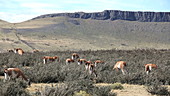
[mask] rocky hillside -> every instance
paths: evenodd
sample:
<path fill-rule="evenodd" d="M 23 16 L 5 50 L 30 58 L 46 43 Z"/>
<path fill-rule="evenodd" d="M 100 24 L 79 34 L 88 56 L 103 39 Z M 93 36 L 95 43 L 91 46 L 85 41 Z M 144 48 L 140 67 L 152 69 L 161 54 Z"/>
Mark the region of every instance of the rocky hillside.
<path fill-rule="evenodd" d="M 117 20 L 125 20 L 132 21 L 149 22 L 170 22 L 170 12 L 143 12 L 139 11 L 135 12 L 129 11 L 111 10 L 106 10 L 102 12 L 88 13 L 81 12 L 71 13 L 64 13 L 50 14 L 39 16 L 35 18 L 32 19 L 36 19 L 49 17 L 53 17 L 64 16 L 72 18 L 90 19 L 101 20 L 112 20 L 110 21 Z"/>
<path fill-rule="evenodd" d="M 44 51 L 51 51 L 62 50 L 60 51 L 69 50 L 105 50 L 116 49 L 129 50 L 139 48 L 146 49 L 150 48 L 159 49 L 170 49 L 170 14 L 167 12 L 135 12 L 121 11 L 117 11 L 105 10 L 107 11 L 92 13 L 85 13 L 81 12 L 77 13 L 65 13 L 51 14 L 43 15 L 21 23 L 9 23 L 0 21 L 0 51 L 5 51 L 8 49 L 18 48 L 22 48 L 27 51 L 30 51 L 34 49 L 38 49 Z"/>

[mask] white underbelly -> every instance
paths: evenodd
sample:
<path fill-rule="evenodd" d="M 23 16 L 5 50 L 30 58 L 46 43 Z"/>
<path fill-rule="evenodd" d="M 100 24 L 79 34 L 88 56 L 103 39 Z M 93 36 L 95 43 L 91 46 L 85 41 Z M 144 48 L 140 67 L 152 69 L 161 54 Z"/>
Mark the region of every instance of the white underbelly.
<path fill-rule="evenodd" d="M 119 63 L 117 67 L 120 69 L 121 64 Z"/>

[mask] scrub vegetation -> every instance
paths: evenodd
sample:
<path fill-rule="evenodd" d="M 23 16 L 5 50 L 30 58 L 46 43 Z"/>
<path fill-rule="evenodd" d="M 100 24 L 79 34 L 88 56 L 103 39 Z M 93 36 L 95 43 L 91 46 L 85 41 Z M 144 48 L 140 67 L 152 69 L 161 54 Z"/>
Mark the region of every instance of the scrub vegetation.
<path fill-rule="evenodd" d="M 111 89 L 118 88 L 122 89 L 121 83 L 144 85 L 148 86 L 147 91 L 153 94 L 161 95 L 161 94 L 165 95 L 169 94 L 168 89 L 161 85 L 170 85 L 170 50 L 143 49 L 129 50 L 118 50 L 112 49 L 114 50 L 100 50 L 94 51 L 90 50 L 84 51 L 55 51 L 45 52 L 33 53 L 27 52 L 21 56 L 17 54 L 11 53 L 0 53 L 0 67 L 1 65 L 0 73 L 3 77 L 3 71 L 4 67 L 10 68 L 11 67 L 16 67 L 21 69 L 26 76 L 30 79 L 32 83 L 62 83 L 61 86 L 46 87 L 46 89 L 42 92 L 34 93 L 38 96 L 45 94 L 45 96 L 68 96 L 72 95 L 77 96 L 76 94 L 89 94 L 89 96 L 115 96 L 115 93 L 110 93 Z M 32 95 L 32 94 L 23 89 L 27 87 L 24 81 L 20 80 L 21 79 L 14 80 L 4 83 L 2 78 L 0 81 L 0 94 L 4 94 L 4 96 L 9 96 L 8 94 L 12 95 L 16 92 L 19 96 Z M 97 79 L 93 75 L 89 75 L 85 70 L 84 65 L 78 65 L 77 62 L 69 64 L 66 64 L 65 59 L 70 58 L 72 53 L 78 53 L 80 57 L 92 61 L 100 59 L 106 63 L 96 65 Z M 112 70 L 115 63 L 120 60 L 127 62 L 127 66 L 125 67 L 128 72 L 125 76 L 120 71 Z M 47 64 L 43 64 L 42 56 L 60 56 L 60 62 L 54 61 L 56 62 L 48 62 Z M 158 69 L 153 69 L 148 76 L 144 70 L 144 64 L 148 63 L 153 63 L 158 65 Z M 97 83 L 114 83 L 118 85 L 98 87 L 93 85 Z"/>

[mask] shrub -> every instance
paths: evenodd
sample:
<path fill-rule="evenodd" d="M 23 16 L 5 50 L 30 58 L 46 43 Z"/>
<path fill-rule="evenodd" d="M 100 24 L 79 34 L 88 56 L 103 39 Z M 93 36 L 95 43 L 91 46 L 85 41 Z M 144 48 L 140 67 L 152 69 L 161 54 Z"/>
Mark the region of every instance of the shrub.
<path fill-rule="evenodd" d="M 79 85 L 77 82 L 73 81 L 71 82 L 66 82 L 63 84 L 56 85 L 55 87 L 45 87 L 45 90 L 42 91 L 41 95 L 48 96 L 71 96 L 76 92 L 80 91 L 80 90 L 85 88 L 81 88 L 84 86 Z"/>
<path fill-rule="evenodd" d="M 91 79 L 95 79 L 93 75 L 89 75 L 85 70 L 84 65 L 77 66 L 77 62 L 70 64 L 66 65 L 65 61 L 67 58 L 71 58 L 71 54 L 75 52 L 79 54 L 81 58 L 93 61 L 99 59 L 103 61 L 105 61 L 105 63 L 101 64 L 97 64 L 96 70 L 97 74 L 98 75 L 96 80 L 97 82 L 106 83 L 114 83 L 118 82 L 123 83 L 134 84 L 147 85 L 145 84 L 151 85 L 151 81 L 152 82 L 157 79 L 159 81 L 163 84 L 165 84 L 169 85 L 170 83 L 170 75 L 166 75 L 170 73 L 170 62 L 169 58 L 170 50 L 156 50 L 150 49 L 144 50 L 146 49 L 126 50 L 116 50 L 112 49 L 114 50 L 101 50 L 93 51 L 89 50 L 85 51 L 54 51 L 48 52 L 30 53 L 26 52 L 25 54 L 21 56 L 17 54 L 11 53 L 0 53 L 0 67 L 1 65 L 0 71 L 0 75 L 4 75 L 3 72 L 3 68 L 4 66 L 9 67 L 17 67 L 21 69 L 26 76 L 27 77 L 33 82 L 40 83 L 49 83 L 64 82 L 77 81 L 81 79 L 89 80 L 91 83 Z M 120 60 L 122 60 L 127 62 L 127 64 L 126 68 L 128 72 L 126 75 L 122 75 L 121 71 L 112 70 L 115 63 Z M 43 64 L 42 56 L 59 56 L 60 58 L 60 62 L 50 62 L 46 64 Z M 155 63 L 159 66 L 158 67 L 157 69 L 153 69 L 147 76 L 145 71 L 144 70 L 144 64 L 146 64 L 147 63 Z M 26 66 L 30 68 L 28 68 L 24 67 Z"/>
<path fill-rule="evenodd" d="M 44 87 L 46 88 L 42 91 L 41 95 L 46 96 L 68 96 L 73 95 L 73 94 L 76 90 L 76 88 L 71 85 L 63 84 L 62 85 L 58 85 L 54 87 Z"/>
<path fill-rule="evenodd" d="M 25 82 L 20 80 L 15 80 L 17 81 L 13 81 L 5 82 L 5 83 L 2 81 L 0 81 L 0 92 L 1 96 L 30 96 L 30 94 L 25 90 L 26 86 L 27 86 Z"/>
<path fill-rule="evenodd" d="M 94 86 L 93 85 L 92 81 L 86 80 L 78 80 L 74 81 L 66 82 L 65 83 L 60 85 L 60 84 L 54 87 L 46 87 L 45 90 L 42 91 L 41 95 L 50 96 L 115 96 L 115 94 L 114 93 L 110 93 L 111 89 L 111 88 L 107 86 L 105 87 L 106 86 L 102 87 L 98 87 Z"/>
<path fill-rule="evenodd" d="M 109 88 L 114 89 L 123 89 L 123 85 L 122 87 L 121 83 L 115 83 L 109 86 L 111 87 Z"/>
<path fill-rule="evenodd" d="M 97 87 L 95 85 L 95 87 L 88 91 L 91 91 L 89 93 L 93 96 L 116 96 L 116 94 L 110 92 L 111 90 L 111 88 L 107 86 L 103 86 Z"/>
<path fill-rule="evenodd" d="M 156 79 L 155 83 L 154 81 L 152 85 L 148 85 L 146 90 L 150 93 L 154 95 L 170 95 L 170 93 L 167 88 L 168 87 L 163 87 Z"/>
<path fill-rule="evenodd" d="M 156 85 L 150 85 L 152 86 L 148 86 L 147 89 L 148 92 L 154 95 L 170 95 L 170 91 L 169 93 L 167 87 L 164 87 Z"/>

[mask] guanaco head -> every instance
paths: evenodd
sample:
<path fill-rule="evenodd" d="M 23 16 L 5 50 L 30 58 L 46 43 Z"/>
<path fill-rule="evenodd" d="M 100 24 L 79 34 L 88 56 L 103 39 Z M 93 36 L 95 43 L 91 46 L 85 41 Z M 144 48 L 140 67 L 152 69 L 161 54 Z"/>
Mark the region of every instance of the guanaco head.
<path fill-rule="evenodd" d="M 7 73 L 8 71 L 6 67 L 4 70 L 4 73 Z"/>

